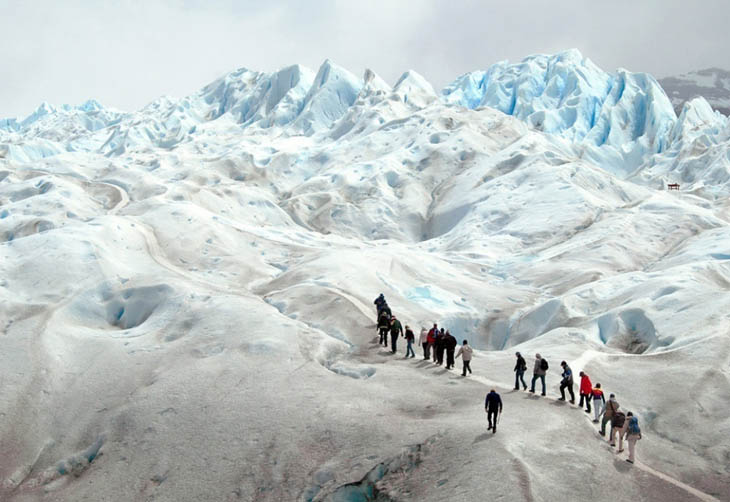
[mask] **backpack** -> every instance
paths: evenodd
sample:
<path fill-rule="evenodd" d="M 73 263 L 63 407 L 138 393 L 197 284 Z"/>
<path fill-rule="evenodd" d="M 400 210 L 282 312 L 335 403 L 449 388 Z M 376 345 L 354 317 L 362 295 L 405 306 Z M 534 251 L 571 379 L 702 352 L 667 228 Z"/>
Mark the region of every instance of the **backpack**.
<path fill-rule="evenodd" d="M 614 415 L 612 422 L 612 426 L 616 428 L 619 428 L 623 426 L 625 421 L 626 416 L 623 412 L 619 411 Z"/>
<path fill-rule="evenodd" d="M 541 358 L 541 366 L 540 366 L 543 371 L 547 371 L 549 368 L 549 366 L 547 360 L 543 358 L 542 360 Z"/>
<path fill-rule="evenodd" d="M 628 429 L 628 433 L 632 435 L 640 435 L 641 433 L 637 417 L 632 416 L 629 421 Z"/>
<path fill-rule="evenodd" d="M 390 323 L 389 320 L 388 315 L 383 312 L 382 312 L 378 320 L 378 328 L 389 328 Z"/>

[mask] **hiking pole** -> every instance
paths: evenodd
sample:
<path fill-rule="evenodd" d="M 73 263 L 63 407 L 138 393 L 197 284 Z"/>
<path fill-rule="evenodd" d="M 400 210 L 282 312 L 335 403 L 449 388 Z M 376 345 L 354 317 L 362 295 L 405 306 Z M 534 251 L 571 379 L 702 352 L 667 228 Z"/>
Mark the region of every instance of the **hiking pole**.
<path fill-rule="evenodd" d="M 499 424 L 501 416 L 502 411 L 500 410 L 497 417 L 497 424 Z"/>

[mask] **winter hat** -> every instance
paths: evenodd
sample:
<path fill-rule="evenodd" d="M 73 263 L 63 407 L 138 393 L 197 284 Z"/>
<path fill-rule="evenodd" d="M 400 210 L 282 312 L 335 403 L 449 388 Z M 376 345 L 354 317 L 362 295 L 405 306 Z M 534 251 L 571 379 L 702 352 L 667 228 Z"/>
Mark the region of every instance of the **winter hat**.
<path fill-rule="evenodd" d="M 610 396 L 610 398 L 615 398 L 615 394 L 611 393 Z"/>
<path fill-rule="evenodd" d="M 520 356 L 521 355 L 520 352 L 516 352 L 516 356 Z"/>

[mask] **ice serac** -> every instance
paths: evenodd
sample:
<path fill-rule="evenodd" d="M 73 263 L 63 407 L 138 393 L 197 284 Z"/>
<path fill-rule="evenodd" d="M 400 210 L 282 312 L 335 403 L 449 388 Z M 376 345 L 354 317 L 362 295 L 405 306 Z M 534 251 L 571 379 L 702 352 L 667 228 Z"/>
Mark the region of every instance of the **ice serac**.
<path fill-rule="evenodd" d="M 102 143 L 94 138 L 95 133 L 117 123 L 127 114 L 115 110 L 105 108 L 97 100 L 89 100 L 79 105 L 70 105 L 66 104 L 56 107 L 44 102 L 29 115 L 21 119 L 14 118 L 0 120 L 0 132 L 4 133 L 0 138 L 0 142 L 6 158 L 20 162 L 30 162 L 71 151 L 87 151 L 95 149 Z"/>
<path fill-rule="evenodd" d="M 672 130 L 671 139 L 676 140 L 686 139 L 699 134 L 707 134 L 715 136 L 721 133 L 728 125 L 728 118 L 713 109 L 706 99 L 702 97 L 698 97 L 684 103 L 679 117 Z"/>
<path fill-rule="evenodd" d="M 437 96 L 430 83 L 428 83 L 424 77 L 412 70 L 407 70 L 397 81 L 393 89 L 394 94 L 398 96 L 404 103 L 411 104 L 419 108 L 425 107 L 436 100 Z"/>
<path fill-rule="evenodd" d="M 363 86 L 361 90 L 361 95 L 367 95 L 380 92 L 385 93 L 390 92 L 392 89 L 380 76 L 370 69 L 366 69 L 363 76 Z"/>
<path fill-rule="evenodd" d="M 189 100 L 195 105 L 209 108 L 202 114 L 205 120 L 214 120 L 225 114 L 230 114 L 233 119 L 244 126 L 254 124 L 264 127 L 287 124 L 294 120 L 301 111 L 304 98 L 313 82 L 313 71 L 298 65 L 293 65 L 270 74 L 253 72 L 244 68 L 228 74 L 205 87 L 197 96 L 192 96 Z"/>
<path fill-rule="evenodd" d="M 712 199 L 730 192 L 730 119 L 712 109 L 711 105 L 701 96 L 685 103 L 679 116 L 670 133 L 669 148 L 660 156 L 655 157 L 652 164 L 644 167 L 636 176 L 645 182 L 661 186 L 671 183 L 681 184 L 681 188 Z"/>
<path fill-rule="evenodd" d="M 306 135 L 310 135 L 316 132 L 327 129 L 337 120 L 343 116 L 356 100 L 363 85 L 362 81 L 346 70 L 334 64 L 331 60 L 326 60 L 320 67 L 313 84 L 305 98 L 302 112 L 295 123 L 296 127 Z"/>
<path fill-rule="evenodd" d="M 516 64 L 505 62 L 495 64 L 486 71 L 473 72 L 462 76 L 443 90 L 442 99 L 448 103 L 473 108 L 488 106 L 523 120 L 535 129 L 592 147 L 612 146 L 616 151 L 589 152 L 590 157 L 601 164 L 628 164 L 629 170 L 636 167 L 645 156 L 662 151 L 667 145 L 667 136 L 676 121 L 676 116 L 669 100 L 654 78 L 649 75 L 618 70 L 615 74 L 604 72 L 578 51 L 574 49 L 554 55 L 541 55 L 531 56 Z"/>

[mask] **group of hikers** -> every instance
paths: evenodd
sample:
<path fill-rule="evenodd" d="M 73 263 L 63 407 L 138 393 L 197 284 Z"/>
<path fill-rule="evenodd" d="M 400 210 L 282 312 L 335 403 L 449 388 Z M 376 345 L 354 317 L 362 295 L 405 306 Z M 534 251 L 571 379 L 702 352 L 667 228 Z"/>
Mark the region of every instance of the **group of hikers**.
<path fill-rule="evenodd" d="M 423 359 L 428 360 L 432 358 L 433 362 L 439 365 L 444 365 L 444 355 L 446 359 L 446 370 L 452 370 L 455 364 L 455 359 L 461 357 L 463 362 L 462 376 L 467 376 L 467 372 L 471 374 L 470 364 L 472 357 L 472 349 L 467 340 L 463 341 L 457 353 L 456 348 L 458 344 L 457 339 L 447 330 L 439 328 L 435 322 L 433 326 L 429 331 L 423 326 L 420 331 L 418 342 L 423 350 Z M 405 338 L 407 345 L 405 358 L 412 358 L 416 356 L 412 345 L 416 343 L 414 331 L 407 325 L 403 327 L 401 323 L 392 312 L 382 293 L 374 302 L 378 311 L 377 328 L 380 338 L 378 343 L 388 348 L 389 342 L 388 338 L 390 334 L 390 346 L 392 354 L 397 352 L 397 342 L 399 337 Z"/>
<path fill-rule="evenodd" d="M 585 413 L 591 414 L 591 402 L 593 402 L 594 423 L 600 423 L 600 436 L 606 436 L 606 424 L 610 424 L 609 442 L 612 448 L 616 446 L 616 436 L 618 436 L 618 454 L 624 451 L 623 444 L 625 438 L 628 444 L 629 454 L 626 461 L 633 464 L 635 460 L 635 446 L 641 435 L 638 419 L 631 411 L 625 413 L 621 410 L 614 394 L 610 394 L 607 402 L 600 383 L 593 385 L 587 373 L 580 371 L 579 400 L 578 406 L 582 408 L 585 403 Z M 542 387 L 542 396 L 546 396 L 546 375 L 549 369 L 548 361 L 537 352 L 533 367 L 533 375 L 529 392 L 535 393 L 536 382 L 540 380 Z M 569 403 L 575 404 L 574 383 L 573 371 L 565 360 L 559 364 L 562 369 L 560 387 L 561 397 L 557 400 L 566 401 L 566 389 L 570 397 Z M 514 390 L 519 390 L 521 383 L 524 391 L 528 390 L 523 376 L 527 370 L 527 364 L 520 352 L 516 352 L 515 377 L 515 383 Z"/>
<path fill-rule="evenodd" d="M 600 383 L 593 385 L 588 375 L 581 370 L 579 390 L 579 407 L 586 406 L 585 412 L 589 414 L 594 411 L 594 423 L 600 423 L 600 435 L 606 437 L 606 426 L 610 424 L 608 440 L 612 448 L 616 446 L 616 439 L 618 435 L 618 454 L 624 451 L 624 439 L 628 444 L 629 453 L 626 461 L 633 464 L 635 460 L 635 446 L 641 435 L 637 417 L 630 411 L 625 413 L 621 410 L 614 394 L 610 394 L 607 402 Z M 431 329 L 421 328 L 418 342 L 423 348 L 423 359 L 428 361 L 431 357 L 436 364 L 442 365 L 446 354 L 446 370 L 453 369 L 456 358 L 462 357 L 463 365 L 462 376 L 467 377 L 467 370 L 471 374 L 472 349 L 467 340 L 463 340 L 462 345 L 456 354 L 457 339 L 447 330 L 439 328 L 435 322 Z M 388 306 L 382 293 L 374 301 L 378 314 L 377 328 L 380 336 L 379 343 L 388 348 L 390 335 L 391 352 L 396 354 L 398 337 L 406 338 L 407 348 L 405 358 L 415 358 L 413 347 L 415 340 L 415 333 L 407 324 L 404 328 Z M 501 414 L 503 405 L 500 395 L 492 388 L 485 399 L 485 409 L 488 418 L 489 430 L 496 434 L 498 418 Z M 542 387 L 541 395 L 546 397 L 546 376 L 549 369 L 548 361 L 538 353 L 535 357 L 530 392 L 535 393 L 536 382 L 540 380 Z M 573 369 L 563 360 L 560 364 L 562 370 L 559 401 L 566 401 L 566 389 L 570 397 L 569 403 L 575 404 Z M 520 390 L 520 384 L 525 392 L 527 388 L 524 376 L 528 368 L 526 361 L 520 352 L 516 352 L 515 377 L 514 390 Z"/>

